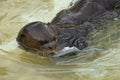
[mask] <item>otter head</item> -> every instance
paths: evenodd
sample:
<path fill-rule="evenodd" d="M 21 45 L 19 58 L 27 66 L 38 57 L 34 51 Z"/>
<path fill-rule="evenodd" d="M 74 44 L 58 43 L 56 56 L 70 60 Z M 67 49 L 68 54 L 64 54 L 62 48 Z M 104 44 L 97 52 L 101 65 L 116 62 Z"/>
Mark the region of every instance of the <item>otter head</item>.
<path fill-rule="evenodd" d="M 44 55 L 46 53 L 50 55 L 57 53 L 62 50 L 66 47 L 75 47 L 79 49 L 80 50 L 81 50 L 86 47 L 87 47 L 87 45 L 86 41 L 84 37 L 84 33 L 87 33 L 83 30 L 75 28 L 71 28 L 63 29 L 59 28 L 59 25 L 46 24 L 38 21 L 39 22 L 33 22 L 28 24 L 20 30 L 20 31 L 17 37 L 17 42 L 25 49 L 29 51 L 30 50 L 34 50 L 43 54 Z"/>
<path fill-rule="evenodd" d="M 37 21 L 38 22 L 33 22 L 28 24 L 20 30 L 20 31 L 17 37 L 17 42 L 23 47 L 28 50 L 37 50 L 44 53 L 55 53 L 56 47 L 57 47 L 56 34 L 54 29 L 47 24 Z"/>

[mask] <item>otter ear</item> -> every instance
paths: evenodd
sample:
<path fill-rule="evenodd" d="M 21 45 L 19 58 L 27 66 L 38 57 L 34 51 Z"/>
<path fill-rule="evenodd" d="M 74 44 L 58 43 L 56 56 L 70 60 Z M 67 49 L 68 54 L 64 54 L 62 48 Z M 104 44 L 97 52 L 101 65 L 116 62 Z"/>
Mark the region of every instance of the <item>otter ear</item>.
<path fill-rule="evenodd" d="M 88 45 L 88 44 L 85 39 L 86 38 L 80 38 L 76 39 L 73 45 L 77 48 L 81 50 L 87 47 Z"/>

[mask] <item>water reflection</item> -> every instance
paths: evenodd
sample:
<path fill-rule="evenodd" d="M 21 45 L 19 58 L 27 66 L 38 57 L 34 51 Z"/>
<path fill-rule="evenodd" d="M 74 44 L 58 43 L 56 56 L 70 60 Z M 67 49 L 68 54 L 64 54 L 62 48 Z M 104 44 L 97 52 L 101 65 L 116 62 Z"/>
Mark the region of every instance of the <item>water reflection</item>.
<path fill-rule="evenodd" d="M 7 69 L 4 67 L 0 67 L 0 76 L 5 75 L 7 75 Z"/>
<path fill-rule="evenodd" d="M 56 0 L 28 0 L 30 1 L 24 0 L 0 0 L 0 12 L 1 10 L 0 17 L 0 80 L 34 80 L 32 79 L 41 80 L 71 80 L 118 80 L 120 77 L 119 78 L 120 72 L 120 53 L 120 23 L 120 19 L 110 20 L 105 29 L 100 29 L 97 33 L 93 32 L 92 36 L 89 40 L 89 47 L 85 50 L 90 50 L 92 49 L 92 51 L 87 52 L 83 52 L 79 54 L 73 56 L 60 58 L 56 59 L 50 58 L 46 58 L 32 54 L 23 50 L 19 48 L 18 49 L 18 44 L 17 44 L 15 39 L 19 30 L 27 23 L 33 21 L 37 21 L 37 20 L 41 21 L 48 22 L 54 17 L 56 13 L 62 9 L 67 7 L 72 0 L 60 0 L 62 1 Z M 98 49 L 97 50 L 93 50 L 94 49 Z"/>

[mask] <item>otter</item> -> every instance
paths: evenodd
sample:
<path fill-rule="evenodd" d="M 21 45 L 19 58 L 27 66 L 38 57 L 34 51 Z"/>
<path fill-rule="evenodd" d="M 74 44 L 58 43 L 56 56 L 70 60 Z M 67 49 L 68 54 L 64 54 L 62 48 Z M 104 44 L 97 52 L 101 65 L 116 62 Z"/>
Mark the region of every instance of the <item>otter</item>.
<path fill-rule="evenodd" d="M 35 50 L 41 52 L 38 54 L 44 53 L 42 54 L 46 53 L 49 55 L 53 55 L 60 51 L 61 50 L 66 47 L 75 47 L 80 50 L 82 50 L 88 46 L 87 39 L 88 34 L 93 30 L 93 28 L 94 24 L 89 23 L 91 20 L 102 14 L 107 11 L 112 10 L 113 10 L 120 7 L 120 1 L 118 0 L 78 0 L 71 8 L 60 11 L 50 23 L 44 23 L 40 21 L 33 22 L 29 23 L 22 28 L 19 33 L 16 39 L 17 39 L 17 42 L 26 50 Z"/>

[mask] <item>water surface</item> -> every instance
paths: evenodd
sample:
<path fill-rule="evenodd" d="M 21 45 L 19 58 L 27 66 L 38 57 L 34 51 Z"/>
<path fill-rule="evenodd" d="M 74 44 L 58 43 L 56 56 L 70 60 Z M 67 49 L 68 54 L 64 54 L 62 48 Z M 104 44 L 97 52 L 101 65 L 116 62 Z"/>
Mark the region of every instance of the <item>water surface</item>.
<path fill-rule="evenodd" d="M 19 48 L 18 49 L 18 45 L 16 41 L 16 37 L 18 33 L 19 30 L 26 24 L 33 21 L 37 21 L 50 22 L 55 15 L 56 13 L 65 8 L 68 8 L 69 5 L 72 0 L 0 0 L 0 52 L 0 80 L 52 80 L 119 80 L 120 78 L 120 26 L 120 20 L 116 18 L 109 21 L 109 23 L 107 24 L 105 29 L 100 30 L 90 38 L 89 43 L 89 47 L 86 49 L 93 49 L 95 50 L 88 53 L 84 52 L 75 56 L 68 57 L 57 59 L 45 58 L 37 55 L 31 54 Z"/>

